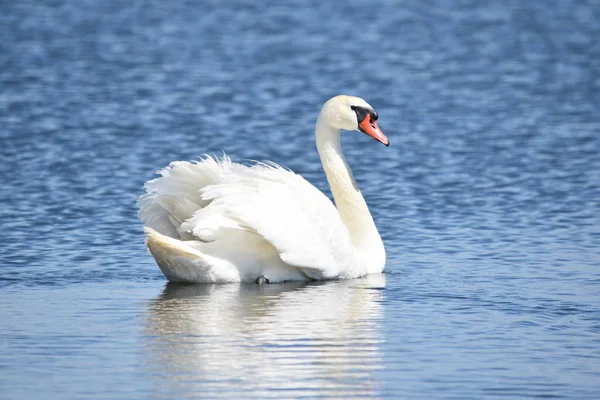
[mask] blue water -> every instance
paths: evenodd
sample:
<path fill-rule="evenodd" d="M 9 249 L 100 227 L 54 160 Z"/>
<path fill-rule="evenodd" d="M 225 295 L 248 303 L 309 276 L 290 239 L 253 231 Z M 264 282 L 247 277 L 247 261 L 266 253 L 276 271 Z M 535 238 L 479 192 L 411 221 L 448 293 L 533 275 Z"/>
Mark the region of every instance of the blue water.
<path fill-rule="evenodd" d="M 510 1 L 420 1 L 274 2 L 95 1 L 58 0 L 45 2 L 2 2 L 0 10 L 0 399 L 266 398 L 319 397 L 394 398 L 597 398 L 600 391 L 600 3 L 593 1 L 528 2 Z M 344 133 L 343 147 L 385 242 L 388 258 L 385 274 L 347 282 L 265 285 L 179 286 L 167 283 L 145 248 L 134 204 L 144 182 L 169 162 L 225 150 L 234 159 L 272 160 L 294 169 L 323 190 L 328 190 L 314 146 L 313 127 L 321 103 L 339 92 L 362 96 L 378 110 L 380 125 L 391 141 L 389 149 L 358 133 Z"/>

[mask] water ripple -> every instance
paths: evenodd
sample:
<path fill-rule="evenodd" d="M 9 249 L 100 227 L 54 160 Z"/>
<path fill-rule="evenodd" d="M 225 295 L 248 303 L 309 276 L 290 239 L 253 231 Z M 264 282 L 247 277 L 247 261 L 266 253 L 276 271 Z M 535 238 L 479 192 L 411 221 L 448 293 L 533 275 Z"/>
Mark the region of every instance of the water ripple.
<path fill-rule="evenodd" d="M 561 1 L 549 7 L 543 3 L 454 1 L 373 1 L 366 11 L 364 2 L 202 2 L 57 2 L 12 2 L 0 5 L 3 34 L 0 44 L 0 231 L 0 314 L 3 325 L 0 343 L 0 387 L 10 398 L 293 397 L 485 398 L 526 397 L 596 398 L 599 390 L 600 274 L 600 116 L 598 7 L 590 1 Z M 145 249 L 134 203 L 145 181 L 172 160 L 192 160 L 202 154 L 227 152 L 235 160 L 272 160 L 293 169 L 328 193 L 311 134 L 320 103 L 340 92 L 361 95 L 376 107 L 391 145 L 387 150 L 362 135 L 343 133 L 344 149 L 387 247 L 386 275 L 375 279 L 317 284 L 194 286 L 169 286 Z"/>

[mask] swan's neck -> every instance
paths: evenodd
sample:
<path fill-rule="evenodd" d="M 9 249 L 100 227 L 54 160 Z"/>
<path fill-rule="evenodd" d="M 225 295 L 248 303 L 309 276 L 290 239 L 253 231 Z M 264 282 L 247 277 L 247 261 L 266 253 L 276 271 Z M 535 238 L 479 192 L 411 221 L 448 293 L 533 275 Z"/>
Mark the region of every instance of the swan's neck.
<path fill-rule="evenodd" d="M 382 242 L 366 203 L 356 183 L 352 173 L 342 153 L 340 138 L 340 130 L 333 128 L 320 115 L 316 127 L 316 142 L 321 161 L 340 216 L 349 232 L 355 247 L 359 250 L 365 251 L 372 257 L 385 257 L 383 246 Z"/>

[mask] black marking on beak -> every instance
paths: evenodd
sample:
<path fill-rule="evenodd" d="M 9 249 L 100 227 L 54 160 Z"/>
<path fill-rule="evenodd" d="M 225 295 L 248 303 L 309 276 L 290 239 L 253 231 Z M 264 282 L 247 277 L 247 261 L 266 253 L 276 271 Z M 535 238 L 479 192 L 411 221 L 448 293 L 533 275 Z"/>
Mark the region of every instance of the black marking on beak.
<path fill-rule="evenodd" d="M 359 124 L 368 116 L 366 115 L 370 115 L 372 121 L 376 121 L 378 119 L 378 115 L 376 111 L 372 109 L 364 107 L 358 106 L 351 106 L 350 108 L 356 113 L 357 119 L 357 123 Z M 359 128 L 361 131 L 363 130 Z"/>

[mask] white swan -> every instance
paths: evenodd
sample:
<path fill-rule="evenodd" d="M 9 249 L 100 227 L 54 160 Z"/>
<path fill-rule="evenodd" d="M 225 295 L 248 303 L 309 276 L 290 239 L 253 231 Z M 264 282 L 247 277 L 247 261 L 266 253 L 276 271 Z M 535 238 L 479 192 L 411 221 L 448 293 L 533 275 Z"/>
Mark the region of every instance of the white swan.
<path fill-rule="evenodd" d="M 257 164 L 249 166 L 233 163 L 226 155 L 221 159 L 206 157 L 197 163 L 175 161 L 158 173 L 163 176 L 145 183 L 146 192 L 138 200 L 140 219 L 145 223 L 146 246 L 169 281 L 196 283 L 253 282 L 276 282 L 298 280 L 350 279 L 382 271 L 385 263 L 384 246 L 365 201 L 342 154 L 339 130 L 359 130 L 387 146 L 389 142 L 376 123 L 378 115 L 368 103 L 359 97 L 337 96 L 325 102 L 318 118 L 315 131 L 317 148 L 337 207 L 320 191 L 300 176 L 275 164 Z"/>

